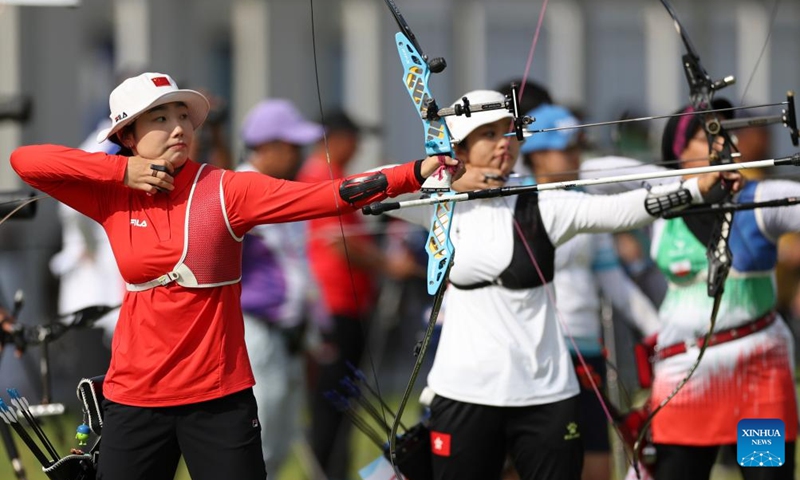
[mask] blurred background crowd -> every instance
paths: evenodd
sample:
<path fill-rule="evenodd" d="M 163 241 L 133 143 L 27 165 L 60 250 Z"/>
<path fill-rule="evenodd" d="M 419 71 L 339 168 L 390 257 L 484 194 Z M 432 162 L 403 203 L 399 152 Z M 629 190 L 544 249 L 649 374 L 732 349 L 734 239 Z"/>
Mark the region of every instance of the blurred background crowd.
<path fill-rule="evenodd" d="M 282 179 L 328 177 L 328 156 L 336 176 L 423 156 L 422 128 L 403 85 L 393 35 L 397 27 L 382 0 L 81 0 L 21 2 L 0 0 L 0 157 L 5 159 L 19 144 L 54 143 L 97 149 L 104 147 L 85 142 L 108 117 L 108 93 L 124 78 L 147 70 L 168 73 L 184 88 L 202 90 L 212 101 L 212 113 L 201 130 L 194 159 L 234 170 L 246 165 Z M 330 240 L 340 236 L 339 221 L 309 225 L 310 275 L 304 286 L 317 284 L 314 300 L 323 310 L 299 315 L 313 319 L 314 328 L 298 331 L 302 361 L 297 376 L 311 391 L 342 375 L 342 364 L 327 374 L 333 358 L 348 358 L 376 370 L 386 393 L 402 389 L 412 361 L 411 349 L 425 318 L 423 231 L 359 216 L 345 222 L 345 242 Z M 530 78 L 546 87 L 556 102 L 570 107 L 585 122 L 666 114 L 688 100 L 681 64 L 682 45 L 664 8 L 655 0 L 551 0 L 533 56 Z M 0 226 L 0 284 L 6 306 L 17 289 L 25 291 L 26 303 L 18 318 L 22 324 L 44 323 L 89 304 L 118 304 L 124 291 L 100 228 L 46 198 L 31 221 L 13 220 Z M 522 79 L 542 2 L 515 0 L 396 0 L 427 55 L 445 57 L 450 66 L 430 83 L 441 107 L 453 103 L 455 93 L 487 87 L 499 88 L 512 79 Z M 746 0 L 674 0 L 674 5 L 712 77 L 735 75 L 738 82 L 724 93 L 735 104 L 761 105 L 780 101 L 800 83 L 800 57 L 798 50 L 799 3 Z M 106 369 L 113 317 L 100 330 L 73 332 L 51 347 L 53 399 L 74 406 L 74 385 L 80 377 L 100 374 Z M 663 122 L 650 122 L 585 130 L 589 154 L 608 153 L 653 162 Z M 788 237 L 780 241 L 779 306 L 796 331 L 800 326 L 800 238 Z M 16 386 L 35 400 L 43 395 L 36 368 L 39 352 L 33 347 L 18 361 L 6 350 L 0 362 L 0 387 Z M 658 302 L 664 284 L 651 277 L 645 237 L 629 234 L 618 237 L 619 254 L 629 273 Z M 754 137 L 755 151 L 742 153 L 752 161 L 793 153 L 788 136 L 778 126 L 741 132 Z M 292 145 L 291 153 L 262 150 L 258 132 L 248 131 L 249 114 L 297 120 L 260 127 L 263 135 Z M 320 420 L 311 447 L 326 457 L 342 435 L 337 418 Z M 5 160 L 0 163 L 0 193 L 11 199 L 22 185 Z M 334 339 L 325 335 L 329 324 L 351 316 L 365 322 Z M 258 159 L 273 156 L 295 159 L 281 171 L 262 171 Z M 621 323 L 614 343 L 620 352 L 631 342 Z M 635 375 L 626 362 L 618 361 L 624 382 Z M 296 136 L 306 123 L 318 125 L 319 133 Z M 777 107 L 755 109 L 755 113 L 774 112 Z M 770 172 L 787 178 L 793 172 Z M 320 126 L 327 130 L 327 149 Z"/>

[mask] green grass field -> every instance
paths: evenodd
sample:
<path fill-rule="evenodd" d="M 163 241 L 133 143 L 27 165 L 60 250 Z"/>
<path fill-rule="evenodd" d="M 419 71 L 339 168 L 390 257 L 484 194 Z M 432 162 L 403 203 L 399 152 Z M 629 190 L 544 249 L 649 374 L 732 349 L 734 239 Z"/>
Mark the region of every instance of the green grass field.
<path fill-rule="evenodd" d="M 74 414 L 67 414 L 60 417 L 47 418 L 42 421 L 43 428 L 58 452 L 62 455 L 68 453 L 69 449 L 77 447 L 77 442 L 74 437 L 77 426 L 81 423 L 81 418 Z M 313 480 L 312 468 L 309 461 L 305 460 L 310 453 L 300 445 L 295 445 L 292 455 L 282 470 L 276 474 L 270 473 L 269 480 Z M 381 451 L 354 427 L 350 438 L 352 458 L 351 464 L 352 470 L 351 478 L 358 479 L 357 470 L 366 465 L 380 455 Z M 12 433 L 17 447 L 20 452 L 28 480 L 46 480 L 47 478 L 35 458 L 16 435 Z M 12 480 L 16 478 L 4 446 L 0 443 L 0 480 Z M 413 422 L 418 406 L 414 404 L 410 404 L 403 416 L 409 423 Z M 190 480 L 190 476 L 182 461 L 175 478 L 177 480 Z"/>
<path fill-rule="evenodd" d="M 46 419 L 42 426 L 61 454 L 76 446 L 74 438 L 75 430 L 80 423 L 80 418 L 76 415 L 65 415 L 61 417 Z M 276 474 L 269 474 L 270 480 L 320 480 L 313 478 L 313 469 L 308 461 L 302 460 L 310 453 L 299 445 L 295 445 L 292 456 L 282 470 Z M 370 462 L 381 454 L 380 450 L 362 434 L 354 428 L 350 438 L 352 459 L 351 464 L 352 470 L 351 479 L 358 479 L 357 470 Z M 43 480 L 47 478 L 33 456 L 15 435 L 15 440 L 23 458 L 28 480 Z M 712 473 L 712 480 L 738 480 L 742 478 L 738 470 L 717 465 Z M 13 480 L 15 477 L 4 447 L 0 445 L 0 480 Z M 404 421 L 406 425 L 413 424 L 418 407 L 416 404 L 410 404 L 404 413 Z M 190 476 L 182 462 L 174 479 L 179 480 L 190 480 Z M 398 403 L 389 401 L 391 405 Z M 800 456 L 797 463 L 800 465 Z"/>

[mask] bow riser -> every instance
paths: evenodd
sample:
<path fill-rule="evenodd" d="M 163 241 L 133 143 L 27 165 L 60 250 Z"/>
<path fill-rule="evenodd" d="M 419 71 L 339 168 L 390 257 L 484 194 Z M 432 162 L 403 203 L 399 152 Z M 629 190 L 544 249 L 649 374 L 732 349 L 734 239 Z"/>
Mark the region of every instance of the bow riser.
<path fill-rule="evenodd" d="M 451 220 L 455 206 L 454 202 L 436 204 L 428 239 L 426 245 L 429 260 L 427 274 L 427 288 L 429 295 L 435 295 L 440 288 L 447 275 L 447 271 L 453 255 L 454 249 L 450 239 Z"/>
<path fill-rule="evenodd" d="M 440 155 L 453 156 L 451 139 L 444 120 L 436 115 L 436 111 L 429 111 L 429 107 L 435 103 L 429 90 L 428 83 L 431 71 L 423 57 L 404 33 L 398 32 L 395 36 L 395 40 L 401 62 L 404 70 L 402 78 L 410 97 L 416 108 L 422 122 L 425 138 L 425 151 L 428 156 Z M 423 191 L 450 191 L 451 175 L 445 168 L 436 174 L 429 177 L 423 185 Z"/>
<path fill-rule="evenodd" d="M 444 120 L 436 115 L 434 102 L 428 86 L 431 70 L 413 42 L 402 32 L 398 32 L 395 36 L 396 45 L 403 68 L 403 82 L 423 124 L 426 154 L 430 156 L 439 155 L 453 156 L 451 138 Z M 447 276 L 446 272 L 453 256 L 454 248 L 450 240 L 450 229 L 453 212 L 455 206 L 452 201 L 435 205 L 428 239 L 426 243 L 426 250 L 428 254 L 427 283 L 428 294 L 435 295 L 439 290 Z M 452 179 L 451 172 L 442 166 L 439 171 L 429 177 L 422 186 L 422 191 L 442 196 L 449 192 Z"/>

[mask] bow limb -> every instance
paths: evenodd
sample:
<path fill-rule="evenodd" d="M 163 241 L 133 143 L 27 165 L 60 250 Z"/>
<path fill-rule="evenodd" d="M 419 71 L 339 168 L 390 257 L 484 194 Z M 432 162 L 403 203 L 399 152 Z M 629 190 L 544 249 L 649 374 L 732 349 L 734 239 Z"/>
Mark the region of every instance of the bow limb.
<path fill-rule="evenodd" d="M 402 80 L 423 124 L 426 154 L 430 156 L 443 155 L 453 157 L 451 136 L 444 119 L 437 114 L 438 108 L 429 88 L 430 73 L 440 73 L 446 66 L 444 59 L 438 58 L 431 60 L 424 54 L 415 36 L 393 0 L 384 0 L 400 29 L 395 35 L 395 42 L 403 69 Z M 433 306 L 425 334 L 415 349 L 416 359 L 389 433 L 388 446 L 388 458 L 398 478 L 402 478 L 398 465 L 397 450 L 397 435 L 403 414 L 422 366 L 436 323 L 446 287 L 446 282 L 453 260 L 454 248 L 450 240 L 450 230 L 455 203 L 449 201 L 435 205 L 426 247 L 428 255 L 427 280 L 428 293 L 434 295 Z M 422 191 L 432 196 L 447 197 L 450 193 L 451 172 L 443 166 L 423 184 Z"/>
<path fill-rule="evenodd" d="M 428 84 L 432 71 L 425 56 L 418 50 L 418 46 L 405 35 L 410 29 L 398 12 L 395 4 L 390 0 L 386 0 L 404 32 L 399 32 L 394 37 L 403 69 L 403 80 L 410 97 L 416 108 L 424 127 L 426 154 L 430 156 L 440 155 L 453 156 L 450 134 L 444 119 L 436 115 L 436 103 L 430 92 Z M 450 225 L 454 207 L 453 202 L 446 202 L 435 206 L 426 248 L 428 255 L 427 285 L 429 294 L 435 295 L 446 280 L 448 266 L 452 261 L 454 249 L 449 237 Z M 451 172 L 443 166 L 439 170 L 428 178 L 421 188 L 423 192 L 445 198 L 450 186 Z"/>
<path fill-rule="evenodd" d="M 402 397 L 390 429 L 388 449 L 389 459 L 392 466 L 398 479 L 402 479 L 401 473 L 398 466 L 397 451 L 397 440 L 398 428 L 402 422 L 402 414 L 413 391 L 414 385 L 422 367 L 427 350 L 434 332 L 446 288 L 446 284 L 441 282 L 433 299 L 433 304 L 425 333 L 422 339 L 417 345 L 414 352 L 416 359 L 409 379 L 407 383 Z M 445 279 L 449 274 L 450 268 L 452 265 L 452 260 L 450 260 L 444 272 Z"/>

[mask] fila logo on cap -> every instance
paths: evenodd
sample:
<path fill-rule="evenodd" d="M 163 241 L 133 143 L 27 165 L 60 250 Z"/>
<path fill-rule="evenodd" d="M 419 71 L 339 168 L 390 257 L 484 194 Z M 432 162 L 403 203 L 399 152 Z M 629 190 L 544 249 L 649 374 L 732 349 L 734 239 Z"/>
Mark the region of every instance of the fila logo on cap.
<path fill-rule="evenodd" d="M 127 118 L 128 116 L 126 112 L 122 112 L 119 116 L 118 114 L 114 119 L 114 123 L 118 122 L 123 119 Z"/>
<path fill-rule="evenodd" d="M 157 87 L 161 87 L 170 86 L 170 82 L 168 78 L 164 76 L 160 76 L 162 77 L 155 77 L 151 79 L 155 86 Z"/>

